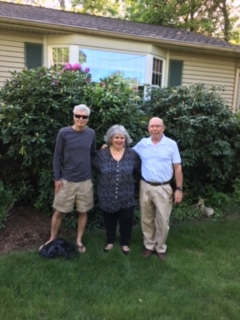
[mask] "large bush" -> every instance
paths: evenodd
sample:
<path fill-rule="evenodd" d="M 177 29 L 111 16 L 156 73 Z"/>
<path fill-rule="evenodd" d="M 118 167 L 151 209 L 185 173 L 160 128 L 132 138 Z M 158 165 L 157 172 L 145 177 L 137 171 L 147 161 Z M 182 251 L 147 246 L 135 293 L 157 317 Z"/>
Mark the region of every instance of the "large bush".
<path fill-rule="evenodd" d="M 239 158 L 240 154 L 240 121 L 221 97 L 221 88 L 212 87 L 208 88 L 202 84 L 197 84 L 187 87 L 161 88 L 150 92 L 151 97 L 145 104 L 145 108 L 150 114 L 163 118 L 166 128 L 166 134 L 178 142 L 182 158 L 185 183 L 185 187 L 191 195 L 196 197 L 207 193 L 210 186 L 216 191 L 231 192 L 234 180 L 239 176 L 240 170 Z"/>
<path fill-rule="evenodd" d="M 61 69 L 51 68 L 41 68 L 12 73 L 12 78 L 8 80 L 0 91 L 0 179 L 8 190 L 12 190 L 18 202 L 30 204 L 43 211 L 50 212 L 53 198 L 52 162 L 55 141 L 58 130 L 62 127 L 72 125 L 72 110 L 74 105 L 81 103 L 87 104 L 91 109 L 89 126 L 96 130 L 98 149 L 102 144 L 104 135 L 110 126 L 117 123 L 124 125 L 128 130 L 135 143 L 147 134 L 146 129 L 147 122 L 151 116 L 161 116 L 166 124 L 166 135 L 177 141 L 179 146 L 183 162 L 185 198 L 185 205 L 197 201 L 198 196 L 207 197 L 212 204 L 219 202 L 221 206 L 225 200 L 224 194 L 233 194 L 239 203 L 239 193 L 235 193 L 239 185 L 240 166 L 239 162 L 240 150 L 240 117 L 233 114 L 220 95 L 220 88 L 207 88 L 202 84 L 198 84 L 188 87 L 160 88 L 151 91 L 149 99 L 144 102 L 140 99 L 136 92 L 132 91 L 120 76 L 116 75 L 104 79 L 99 83 L 93 83 L 88 69 L 82 70 L 77 63 L 75 66 L 68 65 Z M 189 216 L 189 207 L 185 215 Z"/>
<path fill-rule="evenodd" d="M 75 105 L 81 103 L 87 104 L 92 110 L 89 125 L 96 130 L 98 146 L 103 143 L 103 136 L 111 124 L 120 123 L 125 125 L 133 139 L 137 140 L 143 133 L 141 125 L 143 113 L 139 107 L 136 94 L 118 77 L 111 77 L 98 84 L 92 83 L 89 69 L 81 70 L 80 64 L 72 65 L 67 65 L 62 69 L 53 68 L 41 68 L 12 73 L 12 78 L 6 82 L 0 93 L 1 107 L 0 111 L 1 141 L 1 150 L 0 160 L 1 170 L 0 179 L 18 193 L 19 200 L 33 205 L 38 209 L 50 211 L 53 196 L 52 161 L 54 146 L 57 133 L 60 128 L 72 124 L 72 110 Z"/>

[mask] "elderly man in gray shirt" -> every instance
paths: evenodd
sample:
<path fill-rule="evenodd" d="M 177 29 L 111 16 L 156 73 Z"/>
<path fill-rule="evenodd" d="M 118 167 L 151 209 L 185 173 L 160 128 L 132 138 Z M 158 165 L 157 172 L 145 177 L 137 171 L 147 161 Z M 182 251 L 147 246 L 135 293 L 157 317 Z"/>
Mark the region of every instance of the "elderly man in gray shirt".
<path fill-rule="evenodd" d="M 87 213 L 93 206 L 93 185 L 91 179 L 91 156 L 94 156 L 96 152 L 95 131 L 86 126 L 89 120 L 90 110 L 86 105 L 81 104 L 74 107 L 73 112 L 73 117 L 74 125 L 60 129 L 57 136 L 53 160 L 53 167 L 55 186 L 55 195 L 53 204 L 54 212 L 51 223 L 51 233 L 50 238 L 45 245 L 56 239 L 62 220 L 64 214 L 72 211 L 75 205 L 78 212 L 78 226 L 77 231 L 76 244 L 80 253 L 84 253 L 86 249 L 82 242 L 82 239 L 87 221 Z"/>

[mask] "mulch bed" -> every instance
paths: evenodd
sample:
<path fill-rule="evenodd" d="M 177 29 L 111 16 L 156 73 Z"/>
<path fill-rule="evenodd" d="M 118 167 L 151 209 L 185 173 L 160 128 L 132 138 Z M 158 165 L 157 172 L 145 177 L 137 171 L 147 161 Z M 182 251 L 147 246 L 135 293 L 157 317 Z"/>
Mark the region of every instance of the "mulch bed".
<path fill-rule="evenodd" d="M 9 215 L 5 224 L 4 228 L 0 230 L 0 253 L 5 253 L 14 251 L 27 250 L 37 250 L 41 244 L 45 243 L 49 239 L 50 233 L 50 225 L 51 217 L 34 209 L 25 207 L 23 208 L 14 208 L 9 211 Z M 63 236 L 64 233 L 71 233 L 76 232 L 73 230 L 60 230 L 59 235 Z"/>

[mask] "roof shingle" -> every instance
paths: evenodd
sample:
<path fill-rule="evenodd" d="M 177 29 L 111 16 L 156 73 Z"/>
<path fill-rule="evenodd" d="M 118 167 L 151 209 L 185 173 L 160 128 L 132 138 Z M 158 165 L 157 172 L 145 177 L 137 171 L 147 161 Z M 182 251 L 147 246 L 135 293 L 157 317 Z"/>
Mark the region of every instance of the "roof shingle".
<path fill-rule="evenodd" d="M 24 5 L 2 2 L 0 2 L 0 19 L 9 19 L 16 22 L 19 21 L 23 21 L 41 24 L 60 26 L 64 29 L 64 27 L 70 27 L 78 29 L 93 29 L 98 31 L 131 36 L 153 39 L 158 40 L 178 41 L 182 43 L 196 44 L 214 47 L 234 49 L 232 51 L 240 51 L 240 46 L 230 44 L 224 41 L 214 38 L 209 37 L 196 33 L 192 33 L 185 30 L 172 27 L 161 26 L 123 20 L 112 18 L 102 17 L 59 10 L 33 6 L 29 5 Z"/>

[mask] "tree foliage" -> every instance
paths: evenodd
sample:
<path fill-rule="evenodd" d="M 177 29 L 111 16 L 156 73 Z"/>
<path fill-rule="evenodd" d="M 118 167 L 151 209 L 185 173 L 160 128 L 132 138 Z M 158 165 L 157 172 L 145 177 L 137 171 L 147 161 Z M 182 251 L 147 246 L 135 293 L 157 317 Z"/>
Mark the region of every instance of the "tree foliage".
<path fill-rule="evenodd" d="M 119 15 L 119 11 L 120 5 L 119 1 L 113 0 L 107 0 L 109 1 L 101 0 L 72 0 L 71 3 L 73 7 L 74 8 L 79 12 L 87 14 L 97 15 L 113 17 Z"/>
<path fill-rule="evenodd" d="M 67 0 L 50 0 L 52 1 L 46 0 L 9 0 L 11 1 L 5 0 L 0 0 L 3 2 L 10 2 L 18 4 L 24 4 L 36 6 L 43 7 L 48 7 L 50 6 L 52 8 L 59 8 L 63 10 L 65 10 L 67 6 Z"/>
<path fill-rule="evenodd" d="M 227 41 L 229 41 L 234 38 L 236 43 L 237 38 L 236 33 L 238 34 L 238 26 L 236 23 L 239 19 L 238 8 L 240 7 L 235 5 L 233 0 L 209 0 L 205 1 L 201 0 L 157 0 L 143 0 L 137 1 L 132 0 L 127 9 L 127 15 L 128 19 L 132 20 L 167 26 L 172 26 L 180 28 L 183 28 L 192 32 L 199 32 L 208 36 L 222 38 Z"/>

